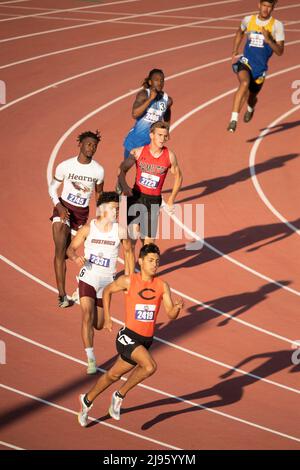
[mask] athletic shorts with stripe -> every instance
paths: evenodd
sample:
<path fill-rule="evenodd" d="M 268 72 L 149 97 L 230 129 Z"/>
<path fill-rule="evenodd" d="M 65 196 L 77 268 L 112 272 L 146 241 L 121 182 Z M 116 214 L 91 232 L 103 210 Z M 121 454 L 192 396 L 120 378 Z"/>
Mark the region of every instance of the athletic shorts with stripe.
<path fill-rule="evenodd" d="M 135 366 L 137 364 L 131 357 L 132 352 L 140 345 L 144 346 L 148 350 L 151 346 L 153 341 L 153 337 L 147 337 L 140 335 L 129 329 L 125 327 L 120 329 L 116 338 L 116 347 L 117 351 L 123 360 Z"/>
<path fill-rule="evenodd" d="M 54 207 L 52 216 L 49 218 L 53 222 L 62 222 L 69 226 L 72 231 L 76 233 L 78 229 L 82 227 L 87 222 L 89 214 L 89 207 L 83 208 L 74 206 L 59 198 L 61 204 L 68 209 L 70 215 L 69 219 L 67 219 L 63 222 L 62 221 L 59 216 L 59 213 L 56 207 Z"/>

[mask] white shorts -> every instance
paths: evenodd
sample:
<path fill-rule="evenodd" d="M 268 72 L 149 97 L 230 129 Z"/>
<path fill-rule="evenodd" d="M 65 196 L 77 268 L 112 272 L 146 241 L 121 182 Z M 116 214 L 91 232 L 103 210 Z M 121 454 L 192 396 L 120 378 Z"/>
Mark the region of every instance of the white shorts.
<path fill-rule="evenodd" d="M 101 299 L 102 297 L 103 289 L 109 284 L 114 281 L 114 275 L 103 275 L 103 272 L 99 272 L 98 268 L 93 266 L 89 263 L 82 267 L 79 273 L 79 279 L 87 284 L 91 285 L 95 289 L 97 298 Z"/>

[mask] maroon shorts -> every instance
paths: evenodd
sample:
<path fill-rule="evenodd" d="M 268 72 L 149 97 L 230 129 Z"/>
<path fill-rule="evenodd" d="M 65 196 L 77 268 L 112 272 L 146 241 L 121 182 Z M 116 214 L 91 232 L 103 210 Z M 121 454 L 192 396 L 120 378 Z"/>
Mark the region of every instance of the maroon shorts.
<path fill-rule="evenodd" d="M 89 297 L 95 300 L 95 304 L 99 307 L 103 307 L 103 304 L 102 299 L 96 297 L 96 291 L 94 287 L 80 280 L 79 281 L 78 285 L 79 289 L 79 297 Z"/>
<path fill-rule="evenodd" d="M 70 214 L 69 218 L 65 223 L 69 226 L 71 230 L 77 231 L 81 227 L 87 222 L 89 214 L 89 207 L 83 208 L 74 206 L 63 200 L 59 198 L 62 205 L 67 208 Z M 56 222 L 60 221 L 59 213 L 56 207 L 54 207 L 53 214 L 50 218 L 51 221 Z"/>

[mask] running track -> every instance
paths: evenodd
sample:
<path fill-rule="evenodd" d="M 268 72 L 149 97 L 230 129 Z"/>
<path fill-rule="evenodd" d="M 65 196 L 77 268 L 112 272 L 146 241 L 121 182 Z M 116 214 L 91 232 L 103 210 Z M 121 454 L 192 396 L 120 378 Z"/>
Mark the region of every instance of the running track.
<path fill-rule="evenodd" d="M 95 2 L 71 0 L 16 0 L 0 2 L 1 79 L 7 84 L 7 104 L 0 107 L 0 130 L 2 143 L 1 318 L 1 337 L 7 347 L 7 365 L 1 365 L 1 449 L 300 449 L 299 412 L 299 367 L 291 363 L 291 343 L 299 338 L 300 269 L 298 260 L 300 219 L 298 210 L 299 190 L 299 108 L 292 103 L 292 84 L 300 75 L 300 3 L 289 1 L 278 4 L 276 17 L 286 23 L 287 47 L 283 57 L 273 57 L 268 78 L 253 121 L 247 125 L 241 122 L 235 135 L 227 134 L 226 128 L 236 83 L 230 68 L 232 37 L 242 16 L 257 6 L 252 0 L 187 1 L 183 0 L 126 0 Z M 104 136 L 96 155 L 106 170 L 105 189 L 113 188 L 117 168 L 122 156 L 122 139 L 131 125 L 130 110 L 134 94 L 145 74 L 153 67 L 161 67 L 167 75 L 166 90 L 174 98 L 172 138 L 169 145 L 176 151 L 184 173 L 184 186 L 177 201 L 205 206 L 205 245 L 201 251 L 185 251 L 185 240 L 159 240 L 163 254 L 160 271 L 175 290 L 185 297 L 185 311 L 174 323 L 168 323 L 165 314 L 161 313 L 153 352 L 159 367 L 157 373 L 127 397 L 120 423 L 113 422 L 106 414 L 112 388 L 94 406 L 92 418 L 96 419 L 88 429 L 80 429 L 76 419 L 78 394 L 88 389 L 95 379 L 85 376 L 85 361 L 80 338 L 80 311 L 77 305 L 63 311 L 57 309 L 52 264 L 53 250 L 50 222 L 51 205 L 47 192 L 47 179 L 58 162 L 74 154 L 76 137 L 83 130 L 100 128 Z M 99 368 L 106 369 L 115 357 L 114 335 L 101 332 L 96 335 L 95 344 Z M 123 316 L 122 301 L 113 301 L 113 317 L 121 323 Z M 68 273 L 68 293 L 74 291 L 76 270 L 71 264 Z"/>

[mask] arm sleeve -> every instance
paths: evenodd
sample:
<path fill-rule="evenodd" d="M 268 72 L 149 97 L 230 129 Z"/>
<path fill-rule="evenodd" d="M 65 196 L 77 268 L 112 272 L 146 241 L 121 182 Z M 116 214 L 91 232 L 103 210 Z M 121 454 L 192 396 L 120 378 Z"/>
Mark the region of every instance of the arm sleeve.
<path fill-rule="evenodd" d="M 244 17 L 240 25 L 240 27 L 243 32 L 246 31 L 247 28 L 251 18 L 251 16 L 247 16 L 245 17 Z"/>
<path fill-rule="evenodd" d="M 283 23 L 277 20 L 275 21 L 274 30 L 274 38 L 276 42 L 280 42 L 285 40 L 285 36 L 284 27 Z"/>
<path fill-rule="evenodd" d="M 56 179 L 53 179 L 50 184 L 48 188 L 48 191 L 54 205 L 55 206 L 60 202 L 58 197 L 57 190 L 61 184 L 61 181 L 57 181 Z"/>
<path fill-rule="evenodd" d="M 103 167 L 100 166 L 98 174 L 98 178 L 96 183 L 97 185 L 101 184 L 104 180 L 104 171 Z"/>
<path fill-rule="evenodd" d="M 66 162 L 61 162 L 56 168 L 55 174 L 55 178 L 60 181 L 63 181 L 65 176 L 65 167 L 64 163 Z"/>

